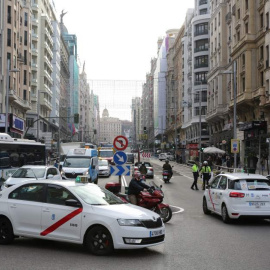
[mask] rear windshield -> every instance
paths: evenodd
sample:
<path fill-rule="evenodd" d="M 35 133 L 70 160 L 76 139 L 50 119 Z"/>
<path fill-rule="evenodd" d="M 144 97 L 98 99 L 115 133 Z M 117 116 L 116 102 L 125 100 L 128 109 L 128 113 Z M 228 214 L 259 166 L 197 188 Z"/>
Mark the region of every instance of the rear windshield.
<path fill-rule="evenodd" d="M 229 181 L 229 189 L 240 190 L 266 190 L 270 189 L 270 182 L 269 180 L 259 179 L 245 179 L 247 180 L 242 179 L 241 180 Z"/>

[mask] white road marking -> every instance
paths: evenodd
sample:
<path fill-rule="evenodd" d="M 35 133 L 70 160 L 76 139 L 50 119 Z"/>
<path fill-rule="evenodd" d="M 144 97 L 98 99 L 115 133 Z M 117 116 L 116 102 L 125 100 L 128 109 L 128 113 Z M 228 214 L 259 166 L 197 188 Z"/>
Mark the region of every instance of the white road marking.
<path fill-rule="evenodd" d="M 179 209 L 179 211 L 175 212 L 172 213 L 175 214 L 179 213 L 184 212 L 184 209 L 180 207 L 171 205 L 169 206 Z"/>

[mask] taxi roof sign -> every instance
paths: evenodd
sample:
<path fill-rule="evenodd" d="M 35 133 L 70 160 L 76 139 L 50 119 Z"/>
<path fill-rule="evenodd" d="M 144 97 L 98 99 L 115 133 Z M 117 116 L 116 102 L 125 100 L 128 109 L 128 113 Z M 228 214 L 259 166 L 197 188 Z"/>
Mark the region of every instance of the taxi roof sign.
<path fill-rule="evenodd" d="M 88 183 L 88 177 L 86 176 L 82 176 L 78 175 L 75 180 L 76 183 Z"/>

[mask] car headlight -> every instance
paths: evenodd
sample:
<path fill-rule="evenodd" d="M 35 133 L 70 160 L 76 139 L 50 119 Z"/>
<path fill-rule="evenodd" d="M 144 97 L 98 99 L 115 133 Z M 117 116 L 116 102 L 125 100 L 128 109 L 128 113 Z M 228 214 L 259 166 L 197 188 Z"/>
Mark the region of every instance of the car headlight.
<path fill-rule="evenodd" d="M 88 175 L 88 171 L 87 171 L 82 174 L 84 175 Z"/>
<path fill-rule="evenodd" d="M 141 222 L 139 221 L 141 220 L 135 219 L 117 219 L 119 225 L 122 226 L 138 226 L 142 227 L 143 226 Z"/>

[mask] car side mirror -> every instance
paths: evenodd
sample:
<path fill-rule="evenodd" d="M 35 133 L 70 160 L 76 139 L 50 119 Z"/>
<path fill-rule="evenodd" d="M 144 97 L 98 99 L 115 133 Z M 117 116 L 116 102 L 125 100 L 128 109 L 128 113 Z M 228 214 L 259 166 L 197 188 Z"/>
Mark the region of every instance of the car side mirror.
<path fill-rule="evenodd" d="M 82 205 L 78 200 L 72 199 L 67 199 L 65 202 L 65 204 L 66 206 L 77 207 L 81 208 L 82 206 Z"/>
<path fill-rule="evenodd" d="M 206 189 L 210 189 L 212 187 L 210 185 L 206 185 Z"/>
<path fill-rule="evenodd" d="M 47 179 L 52 179 L 54 176 L 51 174 L 50 173 L 47 177 Z"/>

